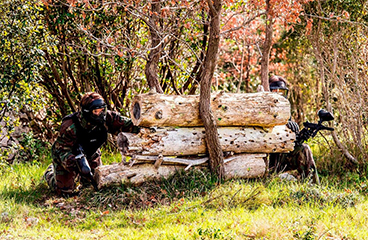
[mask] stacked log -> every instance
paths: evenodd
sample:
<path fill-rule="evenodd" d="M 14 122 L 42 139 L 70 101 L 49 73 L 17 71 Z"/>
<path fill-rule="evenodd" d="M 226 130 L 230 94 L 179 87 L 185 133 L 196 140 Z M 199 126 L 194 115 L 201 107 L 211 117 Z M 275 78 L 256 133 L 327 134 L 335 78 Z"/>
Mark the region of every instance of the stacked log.
<path fill-rule="evenodd" d="M 136 155 L 151 155 L 178 156 L 204 154 L 206 153 L 205 130 L 203 127 L 181 128 L 165 127 L 161 128 L 143 129 L 139 134 L 125 133 L 121 132 L 118 136 L 118 145 L 120 149 L 124 154 L 129 156 Z M 224 152 L 243 153 L 261 153 L 284 152 L 288 152 L 292 150 L 294 146 L 295 135 L 284 125 L 280 125 L 272 128 L 266 129 L 259 127 L 226 127 L 218 128 L 218 133 L 221 147 Z M 129 146 L 125 152 L 124 140 L 124 139 L 128 139 Z"/>
<path fill-rule="evenodd" d="M 270 127 L 286 124 L 290 116 L 290 104 L 287 99 L 278 94 L 268 92 L 264 92 L 241 94 L 233 94 L 221 92 L 211 96 L 211 108 L 217 120 L 217 127 L 242 126 L 253 126 Z M 199 114 L 199 95 L 173 95 L 151 94 L 142 94 L 137 96 L 133 99 L 130 113 L 133 122 L 136 126 L 149 127 L 156 126 L 189 127 L 204 126 Z"/>
<path fill-rule="evenodd" d="M 138 134 L 126 133 L 118 133 L 118 147 L 123 157 L 128 156 L 131 160 L 117 164 L 102 166 L 96 169 L 95 177 L 99 187 L 118 182 L 127 181 L 138 184 L 149 179 L 166 177 L 181 169 L 187 170 L 191 168 L 203 168 L 208 166 L 208 160 L 205 139 L 205 130 L 199 115 L 199 96 L 186 96 L 155 94 L 142 94 L 135 97 L 132 102 L 131 113 L 133 124 L 143 127 Z M 265 160 L 267 153 L 292 151 L 294 147 L 295 134 L 289 129 L 285 125 L 290 117 L 290 105 L 287 99 L 275 93 L 265 92 L 241 94 L 222 93 L 211 95 L 211 108 L 217 120 L 220 143 L 222 149 L 226 156 L 224 161 L 225 171 L 225 178 L 251 178 L 263 176 L 266 170 Z"/>
<path fill-rule="evenodd" d="M 172 158 L 171 160 L 164 158 L 163 165 L 156 166 L 152 164 L 161 158 L 159 156 L 155 159 L 151 159 L 152 163 L 146 163 L 151 160 L 142 160 L 142 158 L 137 158 L 138 160 L 134 165 L 127 165 L 123 162 L 110 165 L 104 165 L 97 168 L 95 174 L 95 179 L 98 184 L 98 188 L 111 185 L 111 184 L 128 182 L 136 184 L 140 184 L 150 179 L 160 179 L 163 177 L 168 177 L 177 171 L 182 169 L 184 170 L 189 168 L 187 167 L 192 167 L 198 169 L 206 168 L 208 158 L 203 158 L 199 160 L 181 159 Z M 237 178 L 255 178 L 263 175 L 265 170 L 265 164 L 263 158 L 265 158 L 267 154 L 239 154 L 237 155 L 231 156 L 224 159 L 225 173 L 226 179 Z M 195 165 L 185 165 L 190 163 Z M 141 164 L 137 163 L 141 160 Z"/>

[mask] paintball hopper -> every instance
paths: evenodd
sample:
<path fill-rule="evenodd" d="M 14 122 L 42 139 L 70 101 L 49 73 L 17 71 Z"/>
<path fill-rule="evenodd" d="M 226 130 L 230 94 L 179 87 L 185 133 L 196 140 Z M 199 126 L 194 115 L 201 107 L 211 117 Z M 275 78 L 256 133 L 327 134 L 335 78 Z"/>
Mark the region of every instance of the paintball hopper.
<path fill-rule="evenodd" d="M 329 112 L 323 109 L 322 109 L 318 111 L 318 115 L 320 120 L 319 119 L 319 123 L 321 123 L 325 121 L 329 121 L 334 120 L 334 119 L 333 115 Z"/>
<path fill-rule="evenodd" d="M 333 115 L 329 112 L 323 109 L 322 109 L 318 111 L 318 113 L 319 119 L 318 124 L 314 123 L 310 123 L 307 121 L 303 123 L 304 128 L 299 133 L 296 138 L 296 144 L 301 144 L 305 141 L 307 141 L 310 137 L 314 137 L 318 132 L 318 131 L 323 130 L 334 131 L 334 128 L 325 126 L 322 123 L 325 121 L 330 121 L 334 119 Z"/>

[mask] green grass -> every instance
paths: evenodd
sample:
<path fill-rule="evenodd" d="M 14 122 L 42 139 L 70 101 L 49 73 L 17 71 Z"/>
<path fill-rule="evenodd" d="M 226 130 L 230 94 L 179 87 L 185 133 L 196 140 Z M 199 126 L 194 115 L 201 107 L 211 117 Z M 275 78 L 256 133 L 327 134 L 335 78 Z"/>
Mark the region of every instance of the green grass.
<path fill-rule="evenodd" d="M 191 171 L 187 173 L 180 172 L 168 179 L 150 182 L 138 187 L 127 185 L 115 186 L 95 193 L 92 188 L 84 189 L 79 197 L 60 198 L 49 191 L 41 176 L 48 164 L 32 163 L 25 163 L 0 168 L 0 239 L 368 239 L 368 203 L 364 177 L 353 173 L 347 173 L 345 177 L 334 177 L 322 174 L 320 187 L 302 182 L 285 182 L 273 177 L 251 180 L 233 180 L 220 184 L 207 172 Z M 119 155 L 108 155 L 104 160 L 109 163 L 120 160 Z"/>

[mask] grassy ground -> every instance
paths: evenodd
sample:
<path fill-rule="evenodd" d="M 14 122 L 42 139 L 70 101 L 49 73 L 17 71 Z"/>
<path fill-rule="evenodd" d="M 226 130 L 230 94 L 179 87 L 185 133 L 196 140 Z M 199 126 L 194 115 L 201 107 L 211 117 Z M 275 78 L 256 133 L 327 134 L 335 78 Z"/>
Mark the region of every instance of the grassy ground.
<path fill-rule="evenodd" d="M 95 192 L 90 188 L 84 189 L 79 196 L 68 198 L 60 198 L 50 192 L 42 178 L 42 174 L 48 164 L 30 163 L 7 166 L 0 169 L 0 239 L 368 239 L 368 204 L 366 183 L 355 174 L 350 173 L 344 178 L 321 176 L 321 186 L 316 186 L 301 182 L 284 182 L 275 177 L 252 180 L 234 180 L 217 185 L 215 180 L 206 172 L 190 172 L 186 174 L 180 173 L 169 179 L 158 182 L 151 182 L 139 187 L 124 185 Z M 104 162 L 119 161 L 119 156 L 112 156 Z"/>

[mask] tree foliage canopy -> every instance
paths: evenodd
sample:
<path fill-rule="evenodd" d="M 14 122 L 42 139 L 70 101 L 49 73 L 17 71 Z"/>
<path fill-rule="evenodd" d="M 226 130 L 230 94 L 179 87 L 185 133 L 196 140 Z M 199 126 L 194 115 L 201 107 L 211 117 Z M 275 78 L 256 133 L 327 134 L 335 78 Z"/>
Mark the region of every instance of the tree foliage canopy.
<path fill-rule="evenodd" d="M 42 25 L 41 16 L 42 7 L 33 1 L 2 1 L 0 9 L 0 37 L 1 41 L 0 48 L 1 53 L 0 62 L 0 98 L 2 109 L 1 114 L 3 115 L 7 109 L 16 109 L 21 105 L 26 103 L 36 108 L 35 100 L 39 99 L 35 84 L 40 80 L 40 76 L 38 75 L 38 71 L 44 63 L 40 58 L 41 54 L 40 49 L 44 42 L 41 37 L 45 32 L 44 26 Z"/>
<path fill-rule="evenodd" d="M 23 0 L 11 0 L 0 3 L 0 48 L 2 55 L 0 59 L 0 103 L 2 107 L 1 116 L 10 108 L 19 109 L 26 104 L 36 109 L 42 107 L 42 102 L 49 104 L 46 112 L 48 117 L 57 123 L 63 116 L 78 109 L 77 103 L 81 95 L 88 91 L 97 91 L 105 98 L 109 108 L 128 115 L 132 95 L 153 89 L 166 94 L 198 94 L 210 42 L 211 4 L 200 0 L 139 1 L 45 0 L 41 1 Z M 316 111 L 320 108 L 331 108 L 336 116 L 337 133 L 344 144 L 353 149 L 358 142 L 357 155 L 365 157 L 367 147 L 366 130 L 368 113 L 366 105 L 367 87 L 365 78 L 367 71 L 367 5 L 365 1 L 315 1 L 303 0 L 287 1 L 263 0 L 259 1 L 247 0 L 238 1 L 222 0 L 221 7 L 218 58 L 211 82 L 211 90 L 223 90 L 233 92 L 254 92 L 261 83 L 261 65 L 266 53 L 269 58 L 268 73 L 285 76 L 290 82 L 292 110 L 293 117 L 299 123 L 307 120 L 316 120 Z M 268 55 L 266 43 L 271 43 Z"/>

